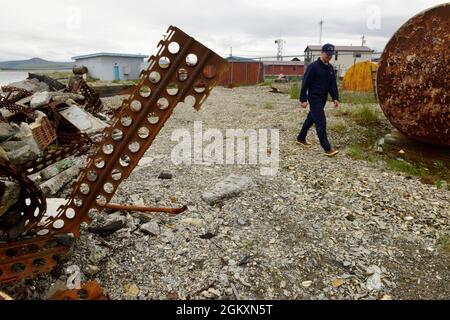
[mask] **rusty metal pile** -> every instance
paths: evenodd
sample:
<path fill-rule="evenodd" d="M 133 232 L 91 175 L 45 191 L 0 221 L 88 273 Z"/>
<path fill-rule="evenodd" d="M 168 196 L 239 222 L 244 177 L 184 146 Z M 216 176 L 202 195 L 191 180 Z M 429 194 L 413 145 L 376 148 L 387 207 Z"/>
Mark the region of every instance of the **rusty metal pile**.
<path fill-rule="evenodd" d="M 227 62 L 202 44 L 175 27 L 170 27 L 158 47 L 158 54 L 149 58 L 149 69 L 142 71 L 139 83 L 111 121 L 111 126 L 106 127 L 101 134 L 101 139 L 94 144 L 90 141 L 87 130 L 84 134 L 64 112 L 72 107 L 67 101 L 53 101 L 32 111 L 26 103 L 32 104 L 30 92 L 13 88 L 3 88 L 7 94 L 2 98 L 1 108 L 10 112 L 16 123 L 39 123 L 34 125 L 37 129 L 31 133 L 42 153 L 36 158 L 21 163 L 10 161 L 5 157 L 0 157 L 0 173 L 2 177 L 0 192 L 5 193 L 7 184 L 18 185 L 19 197 L 0 218 L 1 239 L 0 246 L 0 283 L 12 283 L 48 272 L 57 265 L 63 256 L 67 255 L 75 239 L 79 237 L 81 223 L 91 223 L 90 212 L 102 212 L 106 208 L 164 212 L 177 214 L 187 209 L 128 208 L 110 203 L 121 182 L 128 178 L 177 106 L 200 108 L 227 67 Z M 41 189 L 31 180 L 30 176 L 69 156 L 82 152 L 85 148 L 89 149 L 89 156 L 82 171 L 74 185 L 65 205 L 61 206 L 57 212 L 48 212 L 45 197 Z M 82 94 L 85 99 L 84 111 L 94 113 L 101 111 L 101 103 L 93 90 L 79 77 L 75 78 L 67 88 L 50 79 L 33 77 L 33 81 L 40 80 L 53 90 L 53 98 L 59 93 Z M 102 294 L 93 292 L 94 297 L 102 298 Z M 6 216 L 14 216 L 14 219 L 2 219 Z"/>
<path fill-rule="evenodd" d="M 377 87 L 380 104 L 386 116 L 394 126 L 403 134 L 410 139 L 424 143 L 445 146 L 450 146 L 450 103 L 448 92 L 450 86 L 449 55 L 450 3 L 445 3 L 420 13 L 404 24 L 389 41 L 382 56 L 378 74 Z"/>

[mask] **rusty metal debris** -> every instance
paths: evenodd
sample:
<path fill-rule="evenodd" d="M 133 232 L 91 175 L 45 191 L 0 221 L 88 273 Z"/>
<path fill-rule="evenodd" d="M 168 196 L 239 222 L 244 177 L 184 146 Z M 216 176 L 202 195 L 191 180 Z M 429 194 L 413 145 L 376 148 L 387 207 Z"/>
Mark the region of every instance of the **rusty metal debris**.
<path fill-rule="evenodd" d="M 80 236 L 80 225 L 91 221 L 89 214 L 94 211 L 101 212 L 107 208 L 120 208 L 146 211 L 150 210 L 175 214 L 182 212 L 187 208 L 173 209 L 126 207 L 109 204 L 122 181 L 128 178 L 169 118 L 176 106 L 200 108 L 227 67 L 227 62 L 209 49 L 176 27 L 170 27 L 158 47 L 158 54 L 149 58 L 149 67 L 141 73 L 139 82 L 128 99 L 124 101 L 121 109 L 114 117 L 112 126 L 103 132 L 102 141 L 97 143 L 91 151 L 86 167 L 73 187 L 73 191 L 66 204 L 56 212 L 47 212 L 41 191 L 25 176 L 24 171 L 19 171 L 4 160 L 0 162 L 0 170 L 5 178 L 14 180 L 24 187 L 24 195 L 20 204 L 20 223 L 4 230 L 7 242 L 0 245 L 0 283 L 14 282 L 50 271 L 70 249 L 71 245 L 61 240 L 61 236 L 76 238 Z M 85 93 L 91 112 L 98 110 L 98 97 L 83 89 L 86 83 L 77 77 L 70 87 L 70 91 Z M 35 162 L 28 164 L 28 174 L 44 168 L 72 150 L 68 147 L 49 154 L 40 163 L 42 167 L 35 167 Z M 72 294 L 65 293 L 58 298 L 74 298 Z M 51 110 L 57 115 L 57 108 L 46 108 Z M 92 297 L 88 291 L 87 298 Z M 56 136 L 61 137 L 59 130 Z M 52 121 L 58 121 L 56 116 Z M 80 298 L 78 291 L 75 295 Z"/>
<path fill-rule="evenodd" d="M 66 86 L 60 82 L 50 77 L 45 75 L 41 75 L 30 73 L 28 79 L 36 79 L 47 84 L 51 90 L 56 91 L 66 90 Z"/>
<path fill-rule="evenodd" d="M 181 208 L 154 208 L 150 207 L 134 206 L 127 206 L 115 204 L 107 204 L 106 206 L 105 204 L 105 209 L 110 209 L 118 211 L 140 212 L 155 213 L 164 213 L 172 215 L 178 215 L 186 211 L 187 207 L 185 206 Z"/>
<path fill-rule="evenodd" d="M 82 300 L 111 300 L 108 296 L 103 293 L 103 289 L 100 286 L 96 281 L 92 281 L 82 285 L 80 289 L 77 289 L 61 291 L 56 292 L 49 300 L 75 300 L 73 301 Z"/>
<path fill-rule="evenodd" d="M 72 78 L 69 84 L 69 91 L 72 93 L 79 93 L 83 95 L 86 99 L 87 103 L 85 107 L 86 111 L 93 114 L 100 112 L 103 107 L 100 97 L 93 89 L 91 89 L 82 76 L 76 74 L 76 77 Z"/>
<path fill-rule="evenodd" d="M 408 21 L 400 28 L 388 43 L 382 56 L 378 73 L 377 88 L 380 104 L 386 116 L 399 131 L 410 139 L 430 144 L 450 146 L 450 99 L 448 95 L 450 84 L 450 75 L 448 71 L 449 57 L 450 4 L 446 3 L 420 13 Z"/>

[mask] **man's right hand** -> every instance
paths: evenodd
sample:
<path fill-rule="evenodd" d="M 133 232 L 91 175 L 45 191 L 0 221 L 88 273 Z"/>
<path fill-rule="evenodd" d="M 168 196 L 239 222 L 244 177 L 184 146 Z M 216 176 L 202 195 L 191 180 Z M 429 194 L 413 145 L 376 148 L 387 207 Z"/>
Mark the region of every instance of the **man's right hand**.
<path fill-rule="evenodd" d="M 301 102 L 300 105 L 302 108 L 306 109 L 308 106 L 308 102 Z"/>

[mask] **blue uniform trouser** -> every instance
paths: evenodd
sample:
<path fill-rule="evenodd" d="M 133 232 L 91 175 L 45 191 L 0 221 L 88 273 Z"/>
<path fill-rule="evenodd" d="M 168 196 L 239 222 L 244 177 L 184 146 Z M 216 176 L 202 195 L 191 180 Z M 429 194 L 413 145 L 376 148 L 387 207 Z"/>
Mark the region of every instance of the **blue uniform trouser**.
<path fill-rule="evenodd" d="M 327 125 L 326 117 L 324 108 L 325 108 L 326 103 L 315 101 L 310 101 L 310 111 L 303 125 L 303 127 L 297 138 L 300 141 L 306 141 L 306 139 L 308 132 L 314 123 L 316 126 L 316 131 L 322 147 L 327 152 L 331 150 L 331 146 L 328 140 L 326 127 Z"/>

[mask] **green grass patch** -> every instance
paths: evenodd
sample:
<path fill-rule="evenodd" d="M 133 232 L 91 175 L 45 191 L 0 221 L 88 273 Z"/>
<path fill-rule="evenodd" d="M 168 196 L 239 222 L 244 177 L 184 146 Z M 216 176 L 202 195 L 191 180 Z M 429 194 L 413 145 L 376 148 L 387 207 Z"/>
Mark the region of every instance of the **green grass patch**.
<path fill-rule="evenodd" d="M 328 127 L 330 131 L 339 134 L 343 134 L 347 133 L 348 129 L 348 128 L 347 124 L 343 121 L 334 121 L 329 124 Z"/>
<path fill-rule="evenodd" d="M 86 82 L 91 83 L 95 82 L 100 81 L 100 79 L 91 77 L 87 77 Z"/>
<path fill-rule="evenodd" d="M 357 144 L 352 144 L 349 148 L 348 153 L 351 157 L 352 158 L 356 160 L 361 160 L 363 157 L 363 150 L 361 146 Z"/>
<path fill-rule="evenodd" d="M 427 169 L 422 167 L 419 167 L 404 160 L 400 159 L 389 159 L 386 164 L 389 170 L 402 172 L 404 173 L 415 176 L 426 177 L 429 173 Z"/>
<path fill-rule="evenodd" d="M 291 87 L 289 94 L 291 99 L 299 100 L 300 96 L 300 86 L 298 82 L 295 82 Z"/>
<path fill-rule="evenodd" d="M 362 107 L 354 109 L 350 111 L 350 118 L 358 124 L 365 127 L 377 125 L 381 123 L 379 115 L 379 113 L 368 105 L 363 105 Z"/>
<path fill-rule="evenodd" d="M 362 105 L 373 104 L 377 104 L 378 102 L 374 94 L 375 93 L 363 93 L 359 92 L 341 91 L 340 94 L 340 99 L 341 103 L 352 104 Z"/>

